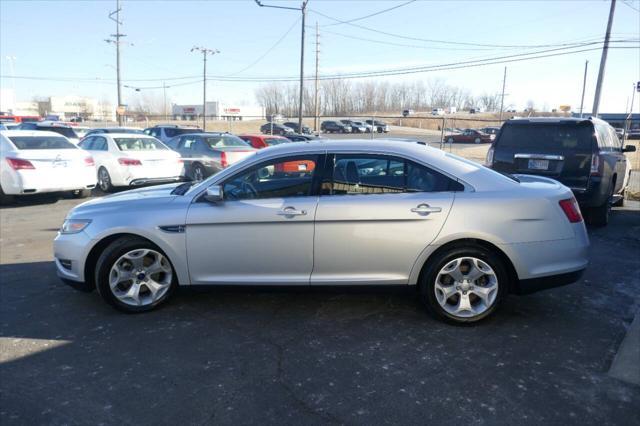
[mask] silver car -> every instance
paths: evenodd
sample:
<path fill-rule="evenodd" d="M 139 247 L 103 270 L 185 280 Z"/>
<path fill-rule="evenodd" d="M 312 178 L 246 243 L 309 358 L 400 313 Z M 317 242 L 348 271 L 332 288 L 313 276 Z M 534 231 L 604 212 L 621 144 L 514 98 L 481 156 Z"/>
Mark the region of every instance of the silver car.
<path fill-rule="evenodd" d="M 174 138 L 167 143 L 168 146 L 179 153 L 184 163 L 185 172 L 186 176 L 196 181 L 200 181 L 207 177 L 252 154 L 257 150 L 243 140 L 236 136 L 224 133 L 196 133 L 194 134 L 185 134 Z"/>
<path fill-rule="evenodd" d="M 418 143 L 377 140 L 348 141 L 344 140 L 284 144 L 263 150 L 201 182 L 145 188 L 91 200 L 74 208 L 68 215 L 53 245 L 58 275 L 73 286 L 87 290 L 97 288 L 104 300 L 122 311 L 137 312 L 150 310 L 166 301 L 178 285 L 389 285 L 416 286 L 422 301 L 436 317 L 456 323 L 475 322 L 493 313 L 508 293 L 523 294 L 576 281 L 587 266 L 588 238 L 580 211 L 570 190 L 552 179 L 534 176 L 507 177 L 473 162 Z"/>

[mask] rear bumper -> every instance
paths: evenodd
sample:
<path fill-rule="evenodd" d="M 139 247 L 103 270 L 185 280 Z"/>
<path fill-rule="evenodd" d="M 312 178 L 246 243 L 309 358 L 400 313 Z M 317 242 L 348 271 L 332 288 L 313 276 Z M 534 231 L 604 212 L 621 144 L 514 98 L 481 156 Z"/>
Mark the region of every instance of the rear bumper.
<path fill-rule="evenodd" d="M 549 289 L 574 283 L 580 279 L 586 269 L 582 269 L 573 272 L 560 274 L 537 278 L 521 280 L 517 283 L 514 293 L 521 295 L 531 294 L 539 291 Z"/>
<path fill-rule="evenodd" d="M 93 189 L 96 185 L 96 176 L 95 169 L 87 167 L 86 168 L 69 170 L 67 175 L 59 175 L 43 173 L 36 170 L 29 170 L 10 173 L 3 171 L 2 188 L 5 194 L 12 195 L 31 194 L 57 192 L 64 191 L 73 191 L 85 189 Z"/>

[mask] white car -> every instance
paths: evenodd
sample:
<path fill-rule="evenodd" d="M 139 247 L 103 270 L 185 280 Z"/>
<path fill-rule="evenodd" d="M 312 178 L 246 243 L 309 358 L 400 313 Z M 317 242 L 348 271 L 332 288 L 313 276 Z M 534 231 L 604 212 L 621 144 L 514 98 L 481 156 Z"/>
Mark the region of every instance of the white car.
<path fill-rule="evenodd" d="M 79 197 L 88 197 L 96 184 L 96 171 L 93 158 L 87 152 L 80 149 L 58 133 L 42 131 L 6 130 L 0 132 L 0 197 L 5 202 L 10 202 L 14 195 L 21 195 L 51 192 L 68 191 Z"/>
<path fill-rule="evenodd" d="M 80 147 L 90 152 L 96 163 L 99 188 L 103 191 L 110 192 L 116 187 L 145 185 L 149 184 L 177 182 L 183 179 L 183 164 L 180 154 L 170 149 L 156 138 L 142 134 L 112 133 L 104 133 L 100 134 L 92 134 L 81 141 Z"/>

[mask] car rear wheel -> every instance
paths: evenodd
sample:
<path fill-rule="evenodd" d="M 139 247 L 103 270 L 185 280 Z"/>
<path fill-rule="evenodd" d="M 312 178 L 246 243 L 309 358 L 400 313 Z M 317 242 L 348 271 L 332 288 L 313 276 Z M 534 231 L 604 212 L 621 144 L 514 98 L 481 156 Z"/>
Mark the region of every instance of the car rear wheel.
<path fill-rule="evenodd" d="M 481 138 L 475 138 L 474 143 L 476 144 L 480 144 L 481 142 Z"/>
<path fill-rule="evenodd" d="M 450 136 L 447 140 L 447 143 L 451 144 L 454 143 L 454 139 L 451 137 Z"/>
<path fill-rule="evenodd" d="M 10 204 L 14 202 L 14 196 L 5 194 L 1 186 L 0 188 L 0 204 L 5 205 L 6 205 Z"/>
<path fill-rule="evenodd" d="M 177 282 L 176 274 L 167 256 L 156 246 L 149 241 L 138 237 L 124 237 L 115 241 L 108 246 L 98 260 L 96 267 L 96 286 L 100 294 L 107 303 L 124 312 L 133 313 L 148 311 L 153 309 L 167 300 L 175 289 Z"/>
<path fill-rule="evenodd" d="M 455 324 L 461 324 L 477 322 L 490 315 L 496 310 L 507 291 L 508 276 L 506 268 L 501 258 L 489 250 L 481 246 L 471 245 L 467 247 L 454 247 L 441 253 L 437 254 L 435 258 L 431 259 L 422 274 L 419 288 L 422 301 L 436 318 Z"/>
<path fill-rule="evenodd" d="M 609 199 L 603 204 L 603 205 L 591 208 L 588 212 L 588 221 L 590 225 L 597 227 L 603 227 L 607 225 L 609 221 L 611 209 L 611 204 Z"/>
<path fill-rule="evenodd" d="M 204 167 L 200 164 L 197 163 L 192 166 L 192 169 L 191 176 L 194 181 L 199 182 L 203 180 L 205 175 Z"/>
<path fill-rule="evenodd" d="M 101 167 L 98 172 L 98 185 L 100 189 L 104 192 L 109 192 L 113 191 L 114 188 L 112 184 L 111 178 L 106 168 L 102 167 Z"/>

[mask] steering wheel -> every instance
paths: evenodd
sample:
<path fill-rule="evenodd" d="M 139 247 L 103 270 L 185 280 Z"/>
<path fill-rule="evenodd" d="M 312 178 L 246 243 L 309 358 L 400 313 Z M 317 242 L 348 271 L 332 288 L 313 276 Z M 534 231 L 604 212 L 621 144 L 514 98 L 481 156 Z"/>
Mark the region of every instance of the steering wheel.
<path fill-rule="evenodd" d="M 244 181 L 243 181 L 240 187 L 242 193 L 247 195 L 246 199 L 247 198 L 252 199 L 258 198 L 258 193 L 257 191 L 251 183 Z"/>

